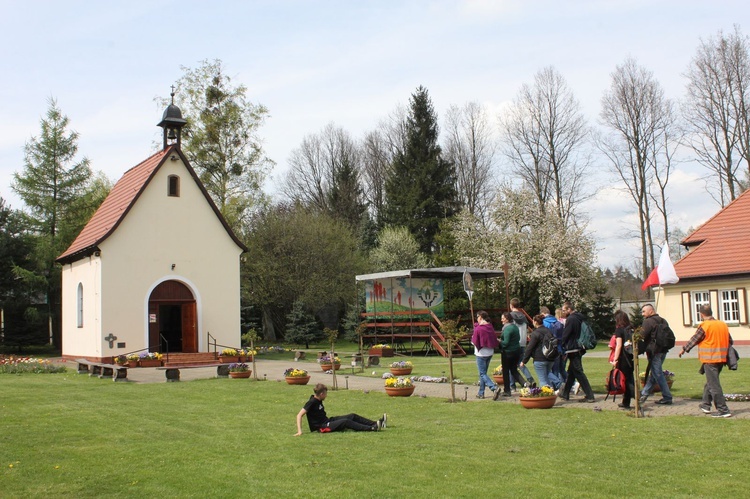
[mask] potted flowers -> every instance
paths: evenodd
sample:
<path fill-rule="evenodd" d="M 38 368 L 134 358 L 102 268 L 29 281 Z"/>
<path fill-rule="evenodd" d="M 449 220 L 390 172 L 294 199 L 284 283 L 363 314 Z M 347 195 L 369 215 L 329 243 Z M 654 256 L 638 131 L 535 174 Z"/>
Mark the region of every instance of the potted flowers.
<path fill-rule="evenodd" d="M 148 352 L 143 352 L 139 354 L 139 362 L 138 360 L 139 367 L 157 367 L 161 366 L 162 354 L 158 353 Z"/>
<path fill-rule="evenodd" d="M 229 365 L 229 376 L 232 378 L 249 378 L 252 372 L 249 368 L 247 364 L 243 363 L 233 363 Z"/>
<path fill-rule="evenodd" d="M 226 348 L 221 351 L 219 355 L 219 359 L 220 363 L 226 363 L 230 364 L 239 362 L 239 355 L 237 350 L 233 348 Z"/>
<path fill-rule="evenodd" d="M 390 371 L 393 375 L 397 376 L 410 375 L 413 369 L 413 364 L 409 361 L 399 361 L 391 363 L 390 367 Z"/>
<path fill-rule="evenodd" d="M 127 367 L 132 368 L 138 367 L 139 355 L 136 353 L 131 353 L 126 356 L 127 360 Z"/>
<path fill-rule="evenodd" d="M 552 407 L 555 403 L 557 397 L 556 396 L 553 389 L 547 386 L 544 386 L 540 388 L 535 387 L 531 388 L 524 388 L 520 390 L 520 402 L 523 407 L 530 409 L 534 408 L 547 409 Z"/>
<path fill-rule="evenodd" d="M 257 353 L 256 351 L 249 348 L 244 348 L 246 349 L 241 349 L 237 351 L 239 358 L 239 362 L 252 362 L 255 354 Z"/>
<path fill-rule="evenodd" d="M 413 394 L 415 387 L 411 379 L 407 377 L 392 377 L 385 380 L 385 390 L 388 395 L 391 396 L 407 397 Z"/>
<path fill-rule="evenodd" d="M 387 344 L 378 344 L 373 346 L 368 350 L 368 354 L 371 356 L 389 357 L 393 357 L 394 353 L 392 347 Z"/>
<path fill-rule="evenodd" d="M 502 368 L 502 364 L 500 364 L 493 370 L 491 374 L 492 378 L 496 384 L 500 385 L 504 383 L 504 380 Z"/>
<path fill-rule="evenodd" d="M 126 355 L 118 355 L 113 358 L 113 362 L 118 365 L 124 366 L 127 364 L 128 360 Z"/>
<path fill-rule="evenodd" d="M 337 356 L 324 355 L 318 359 L 318 360 L 323 371 L 340 370 L 340 358 Z"/>
<path fill-rule="evenodd" d="M 293 368 L 289 368 L 284 371 L 284 376 L 287 383 L 291 385 L 305 385 L 309 382 L 310 378 L 308 371 L 301 369 Z"/>
<path fill-rule="evenodd" d="M 663 370 L 664 375 L 666 379 L 668 387 L 671 389 L 674 381 L 675 373 L 667 370 Z M 645 387 L 646 381 L 646 372 L 640 372 L 639 377 L 641 387 Z M 661 390 L 658 384 L 654 384 L 653 389 L 654 392 L 660 392 Z"/>

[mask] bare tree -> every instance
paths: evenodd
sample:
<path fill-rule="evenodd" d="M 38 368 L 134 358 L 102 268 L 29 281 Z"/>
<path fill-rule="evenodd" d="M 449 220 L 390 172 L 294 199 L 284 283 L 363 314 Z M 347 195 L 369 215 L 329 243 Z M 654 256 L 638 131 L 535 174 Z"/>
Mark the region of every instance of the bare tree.
<path fill-rule="evenodd" d="M 454 164 L 456 171 L 456 188 L 460 205 L 468 210 L 472 214 L 486 220 L 495 189 L 493 171 L 496 146 L 486 111 L 477 102 L 469 102 L 462 107 L 452 106 L 448 110 L 445 129 L 447 136 L 444 152 L 446 159 Z"/>
<path fill-rule="evenodd" d="M 362 175 L 365 197 L 373 218 L 379 227 L 383 227 L 383 216 L 385 204 L 385 184 L 389 176 L 394 157 L 399 153 L 403 153 L 406 146 L 406 127 L 407 111 L 405 107 L 399 105 L 388 117 L 380 122 L 375 130 L 366 133 L 360 147 L 362 155 Z"/>
<path fill-rule="evenodd" d="M 344 129 L 330 123 L 319 133 L 306 136 L 299 147 L 292 151 L 289 161 L 290 168 L 281 191 L 289 200 L 299 202 L 330 214 L 339 219 L 343 219 L 351 225 L 356 225 L 359 221 L 363 204 L 360 177 L 360 152 L 356 143 Z"/>
<path fill-rule="evenodd" d="M 641 263 L 643 278 L 647 276 L 649 268 L 654 267 L 654 253 L 652 227 L 652 215 L 654 200 L 652 190 L 656 184 L 658 209 L 663 209 L 663 214 L 667 227 L 666 189 L 673 162 L 674 146 L 672 138 L 675 125 L 671 102 L 665 98 L 662 88 L 655 79 L 652 72 L 638 65 L 634 59 L 628 59 L 612 73 L 612 82 L 609 90 L 603 95 L 600 116 L 601 123 L 609 129 L 609 134 L 599 137 L 598 146 L 609 161 L 613 171 L 636 205 L 641 243 Z"/>
<path fill-rule="evenodd" d="M 550 66 L 538 72 L 535 76 L 533 85 L 524 84 L 509 110 L 501 118 L 501 125 L 504 142 L 504 151 L 514 169 L 523 179 L 527 187 L 534 191 L 540 206 L 544 211 L 551 205 L 559 217 L 567 223 L 575 220 L 576 209 L 587 197 L 584 187 L 585 176 L 590 160 L 586 147 L 589 130 L 579 104 L 561 74 Z"/>
<path fill-rule="evenodd" d="M 741 189 L 737 173 L 743 160 L 750 166 L 750 128 L 748 114 L 748 104 L 750 77 L 750 61 L 748 55 L 748 38 L 741 35 L 739 28 L 735 27 L 734 33 L 725 36 L 721 30 L 717 35 L 701 42 L 687 72 L 689 81 L 684 115 L 690 129 L 690 144 L 697 157 L 697 161 L 710 171 L 707 181 L 707 190 L 722 207 L 738 196 Z"/>

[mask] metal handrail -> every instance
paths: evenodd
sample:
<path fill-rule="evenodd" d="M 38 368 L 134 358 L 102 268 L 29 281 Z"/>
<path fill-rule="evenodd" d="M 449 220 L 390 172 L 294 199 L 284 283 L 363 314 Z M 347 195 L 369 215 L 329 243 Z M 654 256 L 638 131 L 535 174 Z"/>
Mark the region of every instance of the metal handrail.
<path fill-rule="evenodd" d="M 164 352 L 165 358 L 164 364 L 168 363 L 169 359 L 169 343 L 167 339 L 160 333 L 159 335 L 161 340 L 164 342 L 166 348 L 166 352 Z"/>

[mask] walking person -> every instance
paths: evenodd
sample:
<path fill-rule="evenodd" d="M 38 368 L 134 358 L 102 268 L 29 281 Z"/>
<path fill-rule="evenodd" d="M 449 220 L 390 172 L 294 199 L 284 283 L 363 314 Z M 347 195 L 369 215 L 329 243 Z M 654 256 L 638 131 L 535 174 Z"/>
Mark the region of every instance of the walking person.
<path fill-rule="evenodd" d="M 524 351 L 528 340 L 528 326 L 531 321 L 531 317 L 521 308 L 521 301 L 517 298 L 512 298 L 509 303 L 510 307 L 510 312 L 514 322 L 519 330 L 519 336 L 520 348 Z M 535 381 L 527 367 L 519 365 L 519 372 L 527 379 L 529 383 L 533 383 Z M 513 384 L 519 381 L 519 378 L 513 377 Z M 521 360 L 519 356 L 519 362 Z"/>
<path fill-rule="evenodd" d="M 526 385 L 527 381 L 518 371 L 518 366 L 522 352 L 520 345 L 519 334 L 519 330 L 513 319 L 510 312 L 506 312 L 502 314 L 502 321 L 503 325 L 500 344 L 502 368 L 504 383 L 504 388 L 502 392 L 497 388 L 493 400 L 497 400 L 500 396 L 507 397 L 511 397 L 510 380 L 511 373 L 515 379 Z"/>
<path fill-rule="evenodd" d="M 302 417 L 306 415 L 309 427 L 311 432 L 316 432 L 325 433 L 350 429 L 357 431 L 379 431 L 386 427 L 387 416 L 385 413 L 378 421 L 373 421 L 353 413 L 347 415 L 328 418 L 323 403 L 327 396 L 327 386 L 319 382 L 314 389 L 314 393 L 297 415 L 296 419 L 297 427 L 296 437 L 302 435 L 301 423 Z"/>
<path fill-rule="evenodd" d="M 625 385 L 626 389 L 621 402 L 618 406 L 623 409 L 631 409 L 630 403 L 635 394 L 634 369 L 632 346 L 633 329 L 627 313 L 617 310 L 614 315 L 616 329 L 614 334 L 615 340 L 615 345 L 613 357 L 611 361 L 612 366 L 623 372 L 626 381 Z"/>
<path fill-rule="evenodd" d="M 672 405 L 672 395 L 665 376 L 663 372 L 663 364 L 667 356 L 668 350 L 662 348 L 657 345 L 656 338 L 659 328 L 669 327 L 667 321 L 658 315 L 652 304 L 647 304 L 642 307 L 642 314 L 644 318 L 643 327 L 643 340 L 646 345 L 646 354 L 649 362 L 647 380 L 645 385 L 641 391 L 640 403 L 644 403 L 653 392 L 654 385 L 658 385 L 662 394 L 662 398 L 656 401 L 656 404 L 663 405 Z"/>
<path fill-rule="evenodd" d="M 595 403 L 595 398 L 594 393 L 584 372 L 582 362 L 582 357 L 586 351 L 580 347 L 578 342 L 581 332 L 581 325 L 585 319 L 583 315 L 575 311 L 571 302 L 565 301 L 562 307 L 562 312 L 565 319 L 565 328 L 563 332 L 563 344 L 568 362 L 568 368 L 566 381 L 561 388 L 558 396 L 565 400 L 569 400 L 571 390 L 575 381 L 580 384 L 580 388 L 584 390 L 585 397 L 578 402 Z"/>
<path fill-rule="evenodd" d="M 699 310 L 702 322 L 695 333 L 679 353 L 679 357 L 688 352 L 697 345 L 699 359 L 702 364 L 701 371 L 705 374 L 706 382 L 704 388 L 702 401 L 699 407 L 703 413 L 711 414 L 712 402 L 718 412 L 711 416 L 719 418 L 728 418 L 732 416 L 725 399 L 719 377 L 726 362 L 729 346 L 733 343 L 726 323 L 713 317 L 710 305 L 702 305 Z"/>
<path fill-rule="evenodd" d="M 489 314 L 484 310 L 477 312 L 477 315 L 471 342 L 475 349 L 476 360 L 479 377 L 479 389 L 476 397 L 483 400 L 485 393 L 485 388 L 488 386 L 493 393 L 499 388 L 487 374 L 495 350 L 499 344 L 494 328 L 491 324 Z"/>
<path fill-rule="evenodd" d="M 547 337 L 555 335 L 544 325 L 545 315 L 539 314 L 533 317 L 534 329 L 529 338 L 520 366 L 522 367 L 528 363 L 529 359 L 533 358 L 533 364 L 537 377 L 540 386 L 547 386 L 554 389 L 553 384 L 550 380 L 551 372 L 554 361 L 548 359 L 544 356 L 543 349 L 544 342 Z"/>

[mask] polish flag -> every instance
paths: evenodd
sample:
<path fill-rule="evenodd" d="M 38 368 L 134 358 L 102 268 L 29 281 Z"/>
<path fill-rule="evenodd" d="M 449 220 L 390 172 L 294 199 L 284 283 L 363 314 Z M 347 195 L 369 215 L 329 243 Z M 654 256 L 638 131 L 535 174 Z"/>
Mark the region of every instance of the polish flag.
<path fill-rule="evenodd" d="M 666 241 L 662 248 L 660 258 L 657 267 L 654 268 L 642 285 L 642 290 L 646 290 L 650 286 L 659 286 L 663 284 L 673 284 L 679 282 L 679 278 L 676 273 L 674 266 L 670 258 L 668 245 L 667 245 Z"/>

